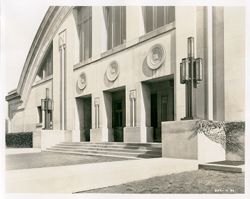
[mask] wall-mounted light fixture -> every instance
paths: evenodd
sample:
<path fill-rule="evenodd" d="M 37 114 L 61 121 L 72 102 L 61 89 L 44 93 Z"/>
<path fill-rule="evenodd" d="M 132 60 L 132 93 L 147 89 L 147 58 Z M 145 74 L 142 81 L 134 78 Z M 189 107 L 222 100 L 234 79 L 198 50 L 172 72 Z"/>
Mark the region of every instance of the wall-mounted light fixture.
<path fill-rule="evenodd" d="M 44 117 L 45 117 L 43 121 L 44 121 L 44 129 L 51 129 L 51 126 L 50 121 L 53 119 L 49 117 L 53 116 L 51 115 L 53 114 L 49 114 L 53 111 L 53 100 L 49 98 L 49 90 L 50 89 L 46 88 L 46 97 L 45 99 L 41 99 L 41 108 L 43 112 L 44 110 Z"/>

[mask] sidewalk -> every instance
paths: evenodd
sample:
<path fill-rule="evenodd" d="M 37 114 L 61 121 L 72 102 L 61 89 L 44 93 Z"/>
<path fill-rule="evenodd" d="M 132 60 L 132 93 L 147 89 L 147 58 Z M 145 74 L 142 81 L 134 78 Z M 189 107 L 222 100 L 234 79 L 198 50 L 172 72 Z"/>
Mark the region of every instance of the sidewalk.
<path fill-rule="evenodd" d="M 6 148 L 5 150 L 5 154 L 7 155 L 16 154 L 31 153 L 37 153 L 41 152 L 41 149 L 39 148 Z"/>
<path fill-rule="evenodd" d="M 76 165 L 52 167 L 28 169 L 16 170 L 10 170 L 6 172 L 6 191 L 10 193 L 71 193 L 111 186 L 134 181 L 146 179 L 148 178 L 186 171 L 196 170 L 198 169 L 198 165 L 197 161 L 191 160 L 160 158 L 156 158 L 152 159 L 132 160 L 86 164 L 80 164 Z"/>

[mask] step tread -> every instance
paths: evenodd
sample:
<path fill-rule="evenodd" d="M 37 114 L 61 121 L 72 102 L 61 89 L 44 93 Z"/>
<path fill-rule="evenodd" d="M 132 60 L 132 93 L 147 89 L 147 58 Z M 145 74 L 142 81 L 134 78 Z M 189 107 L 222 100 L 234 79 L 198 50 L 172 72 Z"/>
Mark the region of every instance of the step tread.
<path fill-rule="evenodd" d="M 149 146 L 156 147 L 160 147 L 163 145 L 160 143 L 132 143 L 116 142 L 95 142 L 97 143 L 91 142 L 61 142 L 61 144 L 65 144 L 78 145 L 96 145 L 94 144 L 101 145 L 116 145 L 131 146 Z"/>
<path fill-rule="evenodd" d="M 239 172 L 243 172 L 243 168 L 242 164 L 241 166 L 228 165 L 216 164 L 199 164 L 199 169 L 217 170 L 224 171 Z"/>
<path fill-rule="evenodd" d="M 138 159 L 151 158 L 157 158 L 162 156 L 155 156 L 144 154 L 137 154 L 137 156 L 133 156 L 126 154 L 116 154 L 108 153 L 110 154 L 100 153 L 96 153 L 80 152 L 59 150 L 55 150 L 47 149 L 44 151 L 53 152 L 58 153 L 56 152 L 63 153 L 77 154 L 82 155 L 90 155 L 101 156 L 118 157 L 134 159 Z"/>
<path fill-rule="evenodd" d="M 94 146 L 70 146 L 60 145 L 56 145 L 51 148 L 57 148 L 74 149 L 88 149 L 92 150 L 90 149 L 103 150 L 113 150 L 124 151 L 128 151 L 135 152 L 133 151 L 149 152 L 156 152 L 161 153 L 161 149 L 143 148 L 135 148 L 137 149 L 131 148 L 118 148 L 110 147 Z"/>
<path fill-rule="evenodd" d="M 90 150 L 78 149 L 71 150 L 63 148 L 53 148 L 55 147 L 49 149 L 53 150 L 57 150 L 70 151 L 85 152 L 90 152 L 88 153 L 94 152 L 94 153 L 98 152 L 103 153 L 115 153 L 120 154 L 118 153 L 125 154 L 129 154 L 133 155 L 140 154 L 145 154 L 143 153 L 134 151 L 136 152 L 133 152 L 119 151 L 111 150 L 113 151 L 101 150 L 93 150 L 95 149 Z M 159 154 L 160 156 L 160 153 L 150 153 L 151 155 L 155 155 L 153 154 L 157 155 Z"/>
<path fill-rule="evenodd" d="M 117 145 L 108 145 L 92 144 L 78 144 L 80 145 L 76 144 L 77 145 L 71 144 L 58 144 L 54 146 L 72 147 L 99 147 L 104 148 L 121 149 L 132 149 L 136 150 L 138 149 L 153 150 L 157 151 L 157 150 L 161 151 L 162 149 L 161 147 L 157 147 L 143 146 L 133 146 Z"/>
<path fill-rule="evenodd" d="M 60 143 L 57 145 L 61 145 L 76 146 L 87 146 L 91 145 L 98 146 L 108 146 L 112 147 L 115 146 L 119 147 L 117 146 L 122 147 L 143 147 L 158 148 L 162 148 L 162 146 L 160 145 L 152 145 L 136 144 L 116 144 L 118 143 L 113 144 L 97 143 Z"/>
<path fill-rule="evenodd" d="M 81 155 L 96 156 L 101 156 L 114 157 L 128 159 L 144 159 L 139 157 L 125 156 L 114 155 L 106 154 L 90 153 L 75 152 L 67 151 L 58 151 L 60 150 L 56 151 L 48 149 L 45 150 L 45 151 L 57 153 L 62 153 L 77 154 Z"/>

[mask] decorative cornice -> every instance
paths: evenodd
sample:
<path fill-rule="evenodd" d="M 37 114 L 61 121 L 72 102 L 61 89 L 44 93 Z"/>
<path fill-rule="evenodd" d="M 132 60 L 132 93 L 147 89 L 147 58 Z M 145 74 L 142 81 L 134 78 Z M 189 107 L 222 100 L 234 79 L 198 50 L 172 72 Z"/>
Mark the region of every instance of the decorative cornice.
<path fill-rule="evenodd" d="M 5 98 L 6 101 L 10 101 L 14 99 L 15 99 L 19 100 L 21 97 L 17 92 L 16 88 L 15 90 L 12 91 L 8 93 L 8 94 Z"/>
<path fill-rule="evenodd" d="M 53 75 L 49 75 L 51 76 L 45 77 L 45 78 L 40 80 L 36 82 L 34 82 L 34 85 L 33 83 L 32 87 L 36 87 L 36 86 L 40 85 L 49 81 L 52 81 L 53 79 Z"/>

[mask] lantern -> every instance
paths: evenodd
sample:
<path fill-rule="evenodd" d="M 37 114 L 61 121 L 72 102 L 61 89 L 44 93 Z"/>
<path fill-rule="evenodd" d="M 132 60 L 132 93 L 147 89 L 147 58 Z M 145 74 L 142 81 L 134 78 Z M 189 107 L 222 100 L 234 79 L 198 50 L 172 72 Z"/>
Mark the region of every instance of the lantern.
<path fill-rule="evenodd" d="M 48 110 L 47 109 L 47 102 L 46 101 L 48 100 L 44 99 L 41 99 L 41 107 L 42 111 Z"/>
<path fill-rule="evenodd" d="M 197 83 L 201 81 L 202 81 L 203 77 L 203 71 L 202 60 L 201 58 L 197 58 L 195 61 L 195 79 L 197 82 Z"/>
<path fill-rule="evenodd" d="M 181 60 L 183 61 L 182 62 L 180 68 L 181 66 L 180 71 L 181 78 L 179 79 L 181 79 L 181 83 L 185 83 L 186 81 L 190 80 L 190 76 L 189 65 L 189 59 L 185 58 Z"/>
<path fill-rule="evenodd" d="M 48 110 L 53 110 L 53 101 L 50 99 L 48 99 L 47 102 L 47 106 Z"/>

